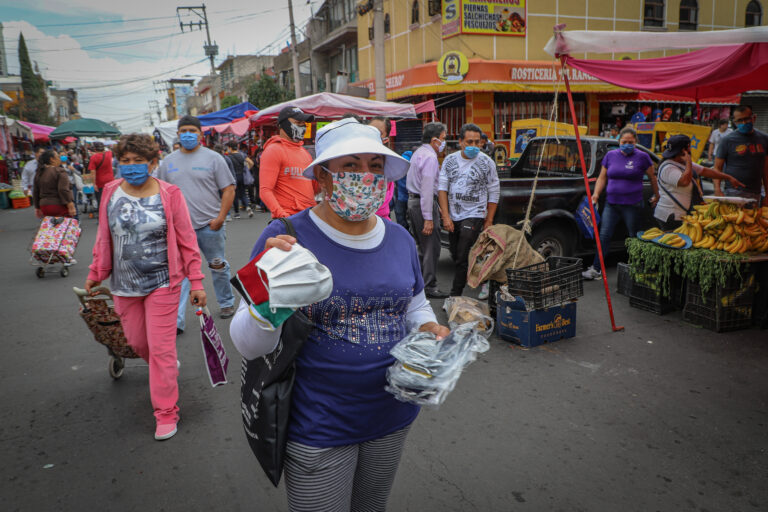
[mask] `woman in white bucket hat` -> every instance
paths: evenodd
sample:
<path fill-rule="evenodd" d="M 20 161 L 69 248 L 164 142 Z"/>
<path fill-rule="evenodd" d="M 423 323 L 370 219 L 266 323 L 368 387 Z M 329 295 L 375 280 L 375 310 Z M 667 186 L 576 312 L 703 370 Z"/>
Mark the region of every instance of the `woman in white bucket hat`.
<path fill-rule="evenodd" d="M 297 241 L 333 273 L 333 291 L 330 298 L 300 309 L 316 325 L 296 360 L 296 378 L 293 390 L 285 469 L 290 511 L 316 511 L 385 510 L 408 430 L 420 410 L 416 405 L 398 401 L 385 389 L 387 368 L 395 362 L 389 352 L 412 328 L 445 336 L 449 329 L 439 325 L 426 297 L 415 244 L 409 233 L 396 223 L 386 222 L 374 214 L 384 199 L 387 183 L 405 176 L 410 163 L 383 145 L 378 130 L 348 118 L 324 126 L 316 135 L 316 158 L 303 174 L 318 181 L 324 198 L 319 205 L 290 217 L 298 238 L 289 237 L 281 221 L 269 224 L 255 245 L 252 256 L 274 246 L 287 251 Z M 263 331 L 242 302 L 229 330 L 236 347 L 248 360 L 269 353 L 276 347 L 281 331 Z"/>

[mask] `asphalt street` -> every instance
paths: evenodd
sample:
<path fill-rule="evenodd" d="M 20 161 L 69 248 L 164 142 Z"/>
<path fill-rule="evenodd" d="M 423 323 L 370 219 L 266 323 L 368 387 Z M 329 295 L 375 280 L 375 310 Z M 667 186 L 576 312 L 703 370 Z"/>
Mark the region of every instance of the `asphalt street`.
<path fill-rule="evenodd" d="M 617 322 L 627 328 L 623 333 L 612 333 L 601 282 L 586 282 L 584 297 L 578 302 L 577 337 L 526 350 L 492 337 L 490 350 L 469 366 L 443 406 L 436 410 L 423 410 L 412 428 L 390 500 L 390 511 L 768 511 L 768 332 L 752 330 L 720 335 L 685 323 L 678 312 L 661 317 L 630 308 L 626 297 L 614 295 Z M 73 286 L 84 286 L 97 220 L 86 218 L 75 265 L 66 279 L 52 273 L 39 280 L 28 262 L 30 245 L 38 224 L 31 210 L 0 210 L 1 339 L 4 353 L 0 360 L 0 509 L 12 511 L 287 511 L 285 489 L 272 487 L 249 450 L 241 425 L 239 406 L 239 357 L 228 337 L 228 321 L 216 320 L 231 360 L 228 385 L 211 389 L 204 367 L 200 339 L 190 307 L 187 331 L 179 337 L 181 423 L 176 437 L 163 443 L 153 440 L 154 421 L 148 394 L 147 367 L 131 359 L 121 380 L 115 381 L 108 375 L 106 350 L 95 342 L 79 315 Z M 264 214 L 227 223 L 229 261 L 235 269 L 243 265 L 268 218 Z M 442 288 L 448 290 L 453 268 L 444 250 L 439 277 Z M 611 290 L 615 289 L 615 273 L 609 272 Z M 206 279 L 206 290 L 213 299 L 210 279 Z"/>

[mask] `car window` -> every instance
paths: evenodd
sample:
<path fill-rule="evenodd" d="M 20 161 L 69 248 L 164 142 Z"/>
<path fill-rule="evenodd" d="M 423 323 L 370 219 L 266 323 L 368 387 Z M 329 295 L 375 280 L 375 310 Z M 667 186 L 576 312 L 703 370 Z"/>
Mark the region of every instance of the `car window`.
<path fill-rule="evenodd" d="M 581 174 L 577 142 L 573 139 L 561 139 L 558 143 L 557 139 L 536 139 L 530 142 L 530 148 L 525 158 L 522 170 L 535 173 L 541 164 L 541 171 L 560 174 Z M 585 153 L 585 162 L 589 170 L 591 158 L 590 144 L 584 140 L 583 145 Z"/>

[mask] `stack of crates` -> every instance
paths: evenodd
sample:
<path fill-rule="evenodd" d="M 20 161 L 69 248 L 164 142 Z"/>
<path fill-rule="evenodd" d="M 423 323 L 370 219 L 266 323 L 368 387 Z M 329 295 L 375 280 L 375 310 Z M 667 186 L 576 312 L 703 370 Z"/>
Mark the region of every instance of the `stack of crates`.
<path fill-rule="evenodd" d="M 730 277 L 724 287 L 714 286 L 705 294 L 698 283 L 688 280 L 686 301 L 683 311 L 684 319 L 690 322 L 716 332 L 725 332 L 751 328 L 752 321 L 752 312 L 755 290 L 755 275 L 751 273 L 741 277 Z"/>
<path fill-rule="evenodd" d="M 685 296 L 684 289 L 685 282 L 681 277 L 674 275 L 670 277 L 669 290 L 669 296 L 664 296 L 662 278 L 660 272 L 647 272 L 638 270 L 631 276 L 630 296 L 630 306 L 659 315 L 663 315 L 683 307 L 685 303 Z"/>
<path fill-rule="evenodd" d="M 499 335 L 502 339 L 514 342 L 528 348 L 537 346 L 541 344 L 575 336 L 576 322 L 576 299 L 584 294 L 581 274 L 582 260 L 577 258 L 549 257 L 545 262 L 516 269 L 507 269 L 507 291 L 513 300 L 505 300 L 500 292 L 497 296 L 497 326 Z"/>

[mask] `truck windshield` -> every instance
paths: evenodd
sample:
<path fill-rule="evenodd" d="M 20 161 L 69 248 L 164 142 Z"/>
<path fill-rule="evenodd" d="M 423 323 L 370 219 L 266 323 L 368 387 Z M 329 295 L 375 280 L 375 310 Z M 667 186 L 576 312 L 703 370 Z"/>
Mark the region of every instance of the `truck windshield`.
<path fill-rule="evenodd" d="M 559 143 L 556 139 L 542 139 L 533 139 L 529 145 L 528 152 L 524 157 L 523 170 L 534 173 L 539 169 L 539 163 L 542 172 L 572 175 L 581 173 L 577 143 L 574 139 L 560 139 Z M 591 158 L 590 144 L 584 141 L 583 146 L 585 153 L 585 163 L 588 169 L 590 168 Z"/>

